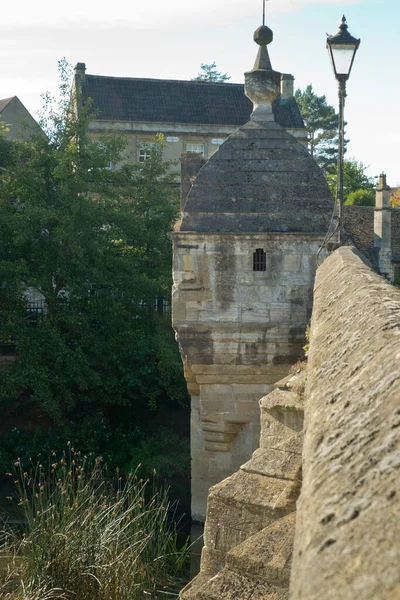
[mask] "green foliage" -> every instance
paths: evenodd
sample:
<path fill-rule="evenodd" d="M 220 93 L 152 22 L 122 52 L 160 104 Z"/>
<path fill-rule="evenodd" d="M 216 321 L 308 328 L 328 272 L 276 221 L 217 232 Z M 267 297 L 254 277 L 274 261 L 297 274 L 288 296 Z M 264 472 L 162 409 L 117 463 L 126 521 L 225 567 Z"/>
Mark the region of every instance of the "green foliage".
<path fill-rule="evenodd" d="M 374 178 L 367 176 L 365 172 L 367 168 L 367 166 L 353 158 L 351 158 L 344 161 L 344 200 L 346 201 L 349 195 L 360 190 L 366 190 L 373 193 L 374 185 Z M 336 165 L 331 168 L 329 175 L 327 173 L 327 181 L 333 195 L 336 196 L 337 178 L 338 169 Z"/>
<path fill-rule="evenodd" d="M 295 98 L 304 121 L 309 137 L 309 148 L 311 154 L 322 169 L 327 172 L 335 165 L 337 160 L 338 140 L 338 117 L 334 107 L 327 103 L 325 95 L 321 96 L 316 96 L 310 83 L 303 92 L 299 88 L 295 92 Z"/>
<path fill-rule="evenodd" d="M 367 189 L 361 189 L 351 193 L 347 196 L 347 200 L 345 202 L 346 205 L 369 206 L 375 206 L 375 194 L 373 190 Z"/>
<path fill-rule="evenodd" d="M 390 197 L 390 204 L 392 208 L 400 208 L 400 187 L 397 187 L 392 190 Z"/>
<path fill-rule="evenodd" d="M 178 548 L 176 528 L 170 525 L 170 508 L 166 493 L 148 493 L 146 482 L 132 475 L 124 479 L 117 475 L 113 484 L 105 478 L 100 459 L 93 462 L 71 449 L 58 460 L 54 455 L 48 469 L 23 465 L 19 460 L 16 465 L 17 498 L 22 511 L 25 527 L 24 534 L 6 533 L 3 542 L 3 554 L 8 555 L 9 569 L 3 576 L 1 596 L 14 587 L 11 599 L 16 600 L 51 599 L 55 598 L 89 600 L 138 600 L 148 596 L 156 599 L 159 592 L 173 595 L 188 557 L 188 545 Z"/>
<path fill-rule="evenodd" d="M 118 170 L 109 170 L 110 161 L 120 164 L 125 142 L 121 137 L 110 133 L 96 141 L 88 135 L 88 122 L 93 116 L 90 105 L 81 106 L 80 91 L 76 89 L 76 103 L 81 107 L 77 118 L 64 92 L 56 109 L 49 99 L 41 124 L 48 135 L 12 145 L 10 160 L 6 171 L 0 172 L 0 216 L 1 230 L 0 261 L 0 323 L 2 339 L 14 339 L 18 358 L 8 369 L 0 374 L 0 402 L 7 407 L 24 392 L 29 402 L 43 409 L 58 424 L 91 411 L 104 411 L 110 406 L 125 406 L 139 412 L 165 398 L 185 404 L 187 396 L 180 357 L 169 320 L 157 313 L 155 303 L 157 295 L 169 298 L 171 286 L 171 245 L 169 234 L 178 212 L 176 189 L 171 185 L 170 164 L 163 162 L 163 139 L 158 137 L 147 161 L 138 168 L 123 164 Z M 33 291 L 41 296 L 45 307 L 34 321 L 27 312 L 28 300 Z M 67 92 L 65 67 L 63 63 L 62 91 Z"/>
<path fill-rule="evenodd" d="M 0 451 L 0 476 L 10 470 L 17 456 L 25 463 L 40 460 L 46 467 L 46 458 L 53 452 L 60 453 L 70 439 L 74 447 L 79 447 L 86 455 L 102 455 L 109 469 L 121 468 L 121 474 L 136 470 L 142 477 L 151 477 L 155 471 L 161 480 L 170 479 L 176 476 L 189 478 L 190 474 L 190 448 L 188 436 L 178 433 L 169 425 L 154 425 L 147 428 L 141 422 L 124 424 L 122 415 L 113 414 L 113 419 L 117 424 L 113 427 L 99 409 L 95 414 L 81 415 L 75 420 L 65 421 L 60 429 L 48 429 L 36 427 L 32 432 L 14 426 L 3 438 Z M 179 411 L 169 411 L 170 417 L 177 419 Z"/>
<path fill-rule="evenodd" d="M 209 64 L 201 63 L 200 67 L 201 71 L 196 77 L 191 80 L 193 81 L 203 82 L 210 83 L 217 83 L 229 81 L 231 77 L 224 73 L 217 71 L 215 62 Z"/>
<path fill-rule="evenodd" d="M 129 460 L 125 466 L 125 471 L 136 470 L 138 474 L 144 477 L 150 477 L 154 471 L 162 478 L 170 478 L 173 476 L 184 476 L 189 477 L 190 473 L 190 457 L 188 440 L 181 437 L 169 429 L 165 427 L 157 430 L 156 434 L 150 435 L 140 435 L 137 446 L 133 446 L 128 452 Z"/>

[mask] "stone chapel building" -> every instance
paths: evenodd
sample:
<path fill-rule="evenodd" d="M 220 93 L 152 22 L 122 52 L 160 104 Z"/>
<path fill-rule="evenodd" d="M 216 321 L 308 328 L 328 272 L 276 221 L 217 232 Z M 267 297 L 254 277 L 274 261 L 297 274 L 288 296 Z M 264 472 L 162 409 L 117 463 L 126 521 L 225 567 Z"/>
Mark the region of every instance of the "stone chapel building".
<path fill-rule="evenodd" d="M 200 170 L 191 185 L 187 180 L 193 173 L 193 157 L 183 157 L 183 190 L 190 190 L 182 200 L 182 218 L 173 236 L 174 257 L 173 270 L 174 282 L 172 300 L 173 324 L 182 354 L 191 402 L 192 519 L 204 521 L 209 487 L 230 475 L 249 459 L 259 440 L 259 399 L 267 394 L 299 356 L 312 309 L 312 294 L 318 251 L 330 224 L 333 202 L 325 178 L 306 148 L 277 122 L 273 109 L 281 94 L 281 73 L 272 69 L 267 47 L 272 40 L 272 31 L 263 25 L 253 34 L 259 50 L 253 70 L 245 74 L 245 93 L 254 105 L 250 120 L 231 135 Z"/>

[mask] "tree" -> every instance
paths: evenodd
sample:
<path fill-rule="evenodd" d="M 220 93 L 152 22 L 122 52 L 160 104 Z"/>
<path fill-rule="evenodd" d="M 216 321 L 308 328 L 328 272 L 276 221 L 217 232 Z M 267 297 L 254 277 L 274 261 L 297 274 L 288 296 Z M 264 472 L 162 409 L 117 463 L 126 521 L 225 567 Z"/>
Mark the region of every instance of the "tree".
<path fill-rule="evenodd" d="M 392 208 L 400 208 L 400 187 L 397 187 L 392 190 L 390 197 L 390 203 Z"/>
<path fill-rule="evenodd" d="M 229 81 L 231 77 L 224 73 L 224 74 L 216 70 L 216 62 L 212 62 L 214 63 L 208 64 L 201 63 L 200 67 L 202 71 L 194 78 L 191 80 L 194 81 L 212 83 L 217 83 Z"/>
<path fill-rule="evenodd" d="M 303 92 L 298 88 L 295 93 L 295 98 L 304 121 L 309 137 L 309 148 L 311 154 L 326 174 L 335 164 L 337 160 L 338 143 L 337 139 L 338 131 L 338 117 L 333 106 L 327 103 L 325 95 L 321 96 L 316 96 L 310 83 Z"/>
<path fill-rule="evenodd" d="M 348 196 L 354 193 L 363 190 L 370 193 L 363 196 L 365 200 L 374 196 L 374 178 L 369 176 L 365 173 L 367 166 L 353 158 L 351 158 L 344 161 L 344 201 L 347 203 Z M 330 171 L 326 176 L 332 195 L 336 198 L 337 176 L 337 164 L 331 166 Z"/>
<path fill-rule="evenodd" d="M 3 341 L 13 339 L 18 358 L 7 370 L 0 373 L 0 398 L 5 408 L 25 393 L 26 404 L 41 407 L 58 424 L 72 414 L 78 423 L 88 413 L 107 410 L 111 406 L 129 407 L 139 414 L 147 405 L 155 406 L 163 396 L 182 403 L 187 398 L 180 357 L 169 321 L 157 313 L 155 302 L 157 296 L 169 296 L 171 285 L 171 247 L 169 233 L 177 216 L 178 205 L 170 183 L 169 165 L 162 160 L 163 141 L 158 138 L 150 151 L 150 159 L 138 168 L 125 165 L 120 170 L 109 170 L 110 161 L 119 162 L 125 143 L 119 136 L 108 134 L 99 142 L 89 137 L 87 124 L 91 114 L 90 105 L 83 106 L 78 119 L 70 110 L 68 101 L 63 97 L 58 111 L 48 110 L 45 125 L 50 137 L 38 136 L 26 142 L 12 143 L 7 168 L 0 171 L 0 326 Z M 32 306 L 32 292 L 41 300 L 41 306 Z"/>
<path fill-rule="evenodd" d="M 9 128 L 0 118 L 0 170 L 5 168 L 9 160 L 11 151 L 11 144 L 7 141 L 5 137 L 9 130 Z"/>

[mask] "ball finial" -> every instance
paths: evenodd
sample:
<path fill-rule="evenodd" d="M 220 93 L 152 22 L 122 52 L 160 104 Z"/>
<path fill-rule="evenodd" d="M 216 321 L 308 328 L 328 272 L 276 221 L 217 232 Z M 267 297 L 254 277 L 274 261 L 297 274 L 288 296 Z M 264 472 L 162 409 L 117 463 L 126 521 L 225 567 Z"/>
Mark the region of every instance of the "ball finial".
<path fill-rule="evenodd" d="M 254 41 L 261 46 L 265 46 L 269 44 L 273 41 L 273 33 L 271 29 L 265 25 L 261 25 L 254 33 Z"/>

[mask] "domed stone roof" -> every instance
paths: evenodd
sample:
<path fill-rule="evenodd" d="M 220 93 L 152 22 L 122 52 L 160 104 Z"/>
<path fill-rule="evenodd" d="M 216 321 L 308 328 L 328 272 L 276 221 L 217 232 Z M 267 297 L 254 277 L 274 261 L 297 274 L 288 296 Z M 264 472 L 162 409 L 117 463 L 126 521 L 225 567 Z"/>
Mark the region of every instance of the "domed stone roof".
<path fill-rule="evenodd" d="M 187 197 L 181 224 L 180 231 L 212 232 L 241 232 L 245 233 L 278 232 L 318 233 L 327 231 L 332 213 L 333 201 L 325 177 L 306 148 L 274 121 L 252 120 L 233 133 L 201 169 Z"/>

